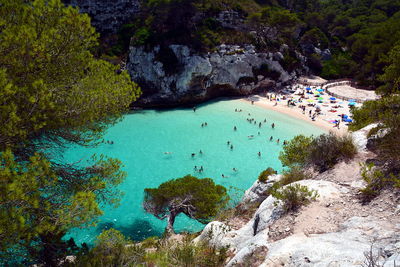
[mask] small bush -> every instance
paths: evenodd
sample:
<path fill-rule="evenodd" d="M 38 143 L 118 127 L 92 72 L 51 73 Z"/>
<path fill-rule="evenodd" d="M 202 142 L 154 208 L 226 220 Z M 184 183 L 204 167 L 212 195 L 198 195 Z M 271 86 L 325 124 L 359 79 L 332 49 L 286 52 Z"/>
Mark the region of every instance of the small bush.
<path fill-rule="evenodd" d="M 310 173 L 297 166 L 295 166 L 287 170 L 286 170 L 283 172 L 281 180 L 279 182 L 281 185 L 282 186 L 290 184 L 297 181 L 309 179 L 312 177 Z"/>
<path fill-rule="evenodd" d="M 269 167 L 267 169 L 263 171 L 259 174 L 258 181 L 265 183 L 267 182 L 268 178 L 268 176 L 275 174 L 276 174 L 276 172 L 273 168 Z"/>
<path fill-rule="evenodd" d="M 304 186 L 297 184 L 294 185 L 289 185 L 283 188 L 271 192 L 271 195 L 283 202 L 282 206 L 285 212 L 296 211 L 300 207 L 308 204 L 312 201 L 317 200 L 315 199 L 319 196 L 316 190 L 309 190 L 307 186 Z M 278 200 L 275 204 L 276 205 L 278 204 Z"/>
<path fill-rule="evenodd" d="M 348 160 L 354 158 L 355 154 L 357 153 L 357 149 L 353 143 L 351 136 L 338 136 L 331 133 L 322 135 L 314 139 L 311 145 L 311 150 L 309 160 L 310 164 L 316 167 L 319 172 L 323 172 L 331 168 L 336 164 L 342 160 Z"/>

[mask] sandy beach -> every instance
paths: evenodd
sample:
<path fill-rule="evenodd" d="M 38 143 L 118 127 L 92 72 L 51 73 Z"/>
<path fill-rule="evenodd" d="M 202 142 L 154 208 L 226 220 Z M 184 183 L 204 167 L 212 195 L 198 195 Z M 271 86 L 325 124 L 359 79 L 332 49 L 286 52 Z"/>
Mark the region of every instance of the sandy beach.
<path fill-rule="evenodd" d="M 318 96 L 324 100 L 317 101 L 315 96 L 317 87 L 313 87 L 304 97 L 299 96 L 299 92 L 307 91 L 303 86 L 296 85 L 297 91 L 291 94 L 274 94 L 268 93 L 267 96 L 253 95 L 247 98 L 243 98 L 242 101 L 253 102 L 253 104 L 267 109 L 276 111 L 308 122 L 324 130 L 338 134 L 346 134 L 348 131 L 347 123 L 342 121 L 340 115 L 345 114 L 351 118 L 349 103 L 350 102 L 338 99 L 335 101 L 330 101 L 331 96 L 325 92 Z M 320 111 L 313 120 L 310 115 L 310 110 L 313 115 L 317 107 Z M 340 124 L 340 128 L 335 127 L 335 120 L 341 121 Z M 296 106 L 288 105 L 288 101 L 289 99 L 293 101 Z M 305 112 L 300 108 L 301 104 L 305 106 Z"/>

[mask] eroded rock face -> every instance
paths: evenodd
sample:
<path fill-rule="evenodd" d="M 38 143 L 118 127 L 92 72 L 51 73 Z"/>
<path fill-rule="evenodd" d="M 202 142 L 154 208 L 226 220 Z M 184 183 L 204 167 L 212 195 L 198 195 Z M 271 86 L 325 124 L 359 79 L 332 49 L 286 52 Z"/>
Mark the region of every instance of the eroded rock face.
<path fill-rule="evenodd" d="M 139 11 L 140 5 L 139 0 L 64 0 L 65 3 L 74 6 L 78 6 L 82 13 L 88 13 L 92 20 L 92 24 L 99 32 L 106 33 L 113 33 L 117 32 L 121 25 L 125 24 L 133 18 Z"/>
<path fill-rule="evenodd" d="M 142 47 L 130 47 L 127 68 L 133 80 L 140 84 L 144 94 L 139 101 L 139 105 L 152 106 L 166 106 L 200 102 L 218 96 L 232 96 L 247 95 L 262 90 L 268 89 L 290 81 L 295 77 L 296 73 L 288 74 L 279 63 L 280 55 L 272 53 L 257 53 L 252 45 L 243 46 L 220 45 L 214 53 L 202 54 L 192 51 L 189 47 L 181 45 L 171 45 L 163 48 L 157 46 L 149 51 Z"/>
<path fill-rule="evenodd" d="M 246 205 L 254 203 L 260 203 L 265 200 L 268 196 L 267 193 L 268 189 L 270 189 L 274 183 L 280 180 L 282 175 L 270 175 L 265 183 L 258 180 L 256 180 L 252 186 L 252 187 L 245 191 L 244 195 L 241 201 L 241 205 Z"/>

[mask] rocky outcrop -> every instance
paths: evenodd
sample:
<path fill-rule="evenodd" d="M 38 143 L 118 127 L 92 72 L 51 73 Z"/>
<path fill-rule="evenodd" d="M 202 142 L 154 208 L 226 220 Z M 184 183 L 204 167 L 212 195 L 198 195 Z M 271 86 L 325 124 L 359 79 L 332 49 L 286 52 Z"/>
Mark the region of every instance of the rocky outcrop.
<path fill-rule="evenodd" d="M 295 72 L 288 74 L 280 64 L 283 59 L 282 53 L 258 53 L 251 44 L 243 47 L 231 45 L 219 45 L 214 53 L 203 54 L 195 52 L 185 45 L 171 45 L 167 47 L 157 46 L 147 51 L 144 47 L 130 47 L 127 68 L 133 80 L 138 82 L 144 94 L 137 104 L 148 106 L 166 106 L 200 102 L 218 96 L 232 96 L 247 95 L 258 91 L 277 87 L 292 80 L 298 74 Z"/>
<path fill-rule="evenodd" d="M 255 181 L 253 185 L 249 189 L 245 191 L 244 196 L 243 196 L 241 201 L 241 205 L 246 206 L 250 204 L 256 203 L 260 203 L 266 199 L 268 197 L 267 192 L 272 186 L 273 184 L 281 179 L 282 175 L 270 175 L 265 183 L 258 180 Z"/>
<path fill-rule="evenodd" d="M 285 218 L 279 202 L 269 195 L 261 204 L 251 220 L 244 226 L 237 231 L 221 222 L 212 222 L 206 226 L 200 236 L 196 238 L 195 242 L 207 242 L 218 247 L 229 247 L 234 255 L 228 262 L 226 266 L 360 266 L 366 259 L 365 255 L 369 254 L 382 264 L 386 261 L 387 266 L 393 266 L 393 261 L 399 262 L 400 254 L 400 224 L 395 224 L 380 216 L 368 215 L 356 211 L 339 223 L 338 227 L 331 230 L 313 232 L 293 231 L 290 235 L 285 235 L 280 239 L 270 239 L 275 224 L 280 224 Z M 339 215 L 338 211 L 342 210 L 345 204 L 344 200 L 351 190 L 345 187 L 335 183 L 321 180 L 305 180 L 297 182 L 319 192 L 319 198 L 308 207 L 307 212 L 314 211 L 315 215 L 307 214 L 304 209 L 293 222 L 286 224 L 286 231 L 291 231 L 289 226 L 295 222 L 306 226 L 307 221 L 301 223 L 300 217 L 305 218 L 312 216 L 309 220 L 314 224 L 319 225 L 330 221 Z M 330 214 L 324 223 L 322 216 L 329 210 Z"/>
<path fill-rule="evenodd" d="M 74 6 L 78 6 L 82 13 L 88 13 L 92 20 L 92 24 L 99 32 L 104 33 L 113 33 L 117 32 L 120 26 L 132 20 L 135 15 L 139 12 L 140 4 L 139 0 L 64 0 L 65 3 Z"/>

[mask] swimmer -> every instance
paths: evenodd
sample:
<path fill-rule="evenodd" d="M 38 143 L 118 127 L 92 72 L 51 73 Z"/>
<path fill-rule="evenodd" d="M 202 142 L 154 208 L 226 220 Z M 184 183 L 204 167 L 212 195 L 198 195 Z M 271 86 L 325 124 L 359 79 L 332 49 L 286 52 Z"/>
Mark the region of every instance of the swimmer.
<path fill-rule="evenodd" d="M 246 136 L 250 139 L 254 138 L 254 135 L 253 135 Z"/>
<path fill-rule="evenodd" d="M 274 140 L 273 139 L 273 136 L 271 136 L 269 140 L 270 141 Z"/>
<path fill-rule="evenodd" d="M 239 171 L 235 168 L 231 169 L 235 172 Z"/>
<path fill-rule="evenodd" d="M 233 131 L 237 131 L 237 127 L 235 125 L 233 129 L 235 130 Z"/>
<path fill-rule="evenodd" d="M 193 158 L 196 154 L 195 153 L 191 153 L 191 157 Z"/>
<path fill-rule="evenodd" d="M 172 152 L 165 152 L 163 153 L 167 155 L 172 154 Z"/>
<path fill-rule="evenodd" d="M 193 108 L 193 112 L 196 112 L 197 107 L 195 105 Z"/>
<path fill-rule="evenodd" d="M 225 176 L 226 175 L 222 174 L 222 178 L 225 178 Z"/>
<path fill-rule="evenodd" d="M 276 143 L 277 141 L 277 145 L 278 143 L 279 145 L 280 139 L 277 139 Z"/>
<path fill-rule="evenodd" d="M 199 170 L 199 171 L 201 174 L 204 170 L 202 165 Z"/>
<path fill-rule="evenodd" d="M 230 141 L 227 141 L 227 145 L 230 145 Z"/>
<path fill-rule="evenodd" d="M 259 124 L 259 128 L 261 128 L 261 124 L 262 126 L 261 121 Z"/>
<path fill-rule="evenodd" d="M 261 152 L 259 150 L 258 155 L 260 158 L 261 156 Z"/>
<path fill-rule="evenodd" d="M 201 151 L 200 149 L 199 154 L 203 154 L 202 149 Z"/>
<path fill-rule="evenodd" d="M 208 125 L 206 121 L 204 125 L 207 126 L 208 126 Z"/>
<path fill-rule="evenodd" d="M 272 123 L 271 127 L 274 129 L 275 125 L 276 124 Z"/>
<path fill-rule="evenodd" d="M 202 122 L 201 127 L 204 127 L 204 123 L 203 124 Z"/>
<path fill-rule="evenodd" d="M 194 167 L 195 172 L 196 171 L 198 171 L 197 168 L 196 164 Z"/>
<path fill-rule="evenodd" d="M 264 119 L 264 123 L 266 123 L 266 121 L 268 120 Z"/>
<path fill-rule="evenodd" d="M 260 135 L 260 132 L 258 132 L 258 135 Z"/>
<path fill-rule="evenodd" d="M 233 145 L 232 146 L 231 144 L 230 149 L 233 150 Z"/>

